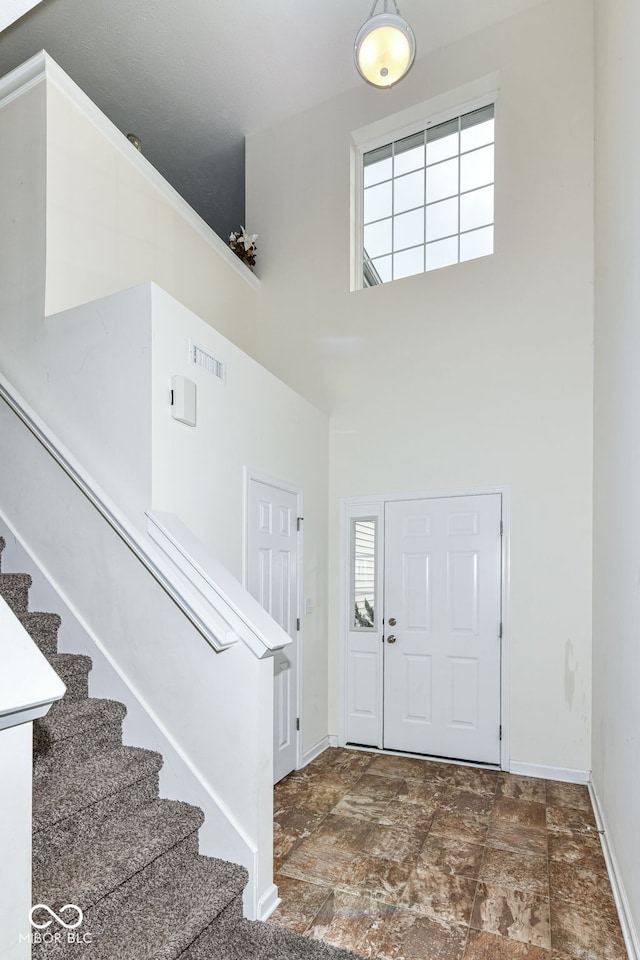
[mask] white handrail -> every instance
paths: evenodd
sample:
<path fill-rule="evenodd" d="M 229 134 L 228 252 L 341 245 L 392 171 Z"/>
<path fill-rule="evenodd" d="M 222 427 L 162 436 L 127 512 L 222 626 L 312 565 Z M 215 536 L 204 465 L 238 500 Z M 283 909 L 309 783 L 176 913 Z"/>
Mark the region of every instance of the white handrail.
<path fill-rule="evenodd" d="M 292 643 L 291 638 L 229 571 L 216 559 L 187 527 L 175 515 L 147 510 L 149 536 L 161 547 L 201 594 L 209 599 L 214 606 L 222 605 L 225 610 L 225 615 L 236 633 L 253 651 L 257 657 L 262 658 Z"/>
<path fill-rule="evenodd" d="M 177 565 L 168 559 L 165 551 L 158 548 L 141 534 L 99 485 L 84 469 L 73 455 L 4 376 L 0 373 L 0 397 L 72 480 L 206 640 L 220 653 L 239 641 L 236 625 L 244 640 L 258 657 L 263 657 L 291 641 L 278 626 L 261 608 L 261 615 L 271 623 L 264 623 L 253 607 L 258 604 L 238 582 L 233 604 L 227 600 L 223 590 L 203 589 Z M 253 616 L 246 619 L 238 612 L 245 602 L 253 612 Z M 201 563 L 209 570 L 217 564 L 215 560 L 201 558 Z M 258 618 L 261 627 L 254 629 L 249 626 L 254 615 Z M 217 563 L 218 571 L 225 570 Z"/>

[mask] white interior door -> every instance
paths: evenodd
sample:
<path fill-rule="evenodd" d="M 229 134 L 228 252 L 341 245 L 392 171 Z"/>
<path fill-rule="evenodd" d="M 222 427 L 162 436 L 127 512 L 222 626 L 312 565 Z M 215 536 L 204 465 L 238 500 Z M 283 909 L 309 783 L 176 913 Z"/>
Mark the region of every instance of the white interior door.
<path fill-rule="evenodd" d="M 385 581 L 384 686 L 384 748 L 489 763 L 500 762 L 501 554 L 501 495 L 488 495 L 388 502 L 385 506 L 384 577 Z"/>
<path fill-rule="evenodd" d="M 247 557 L 247 589 L 291 637 L 292 643 L 274 655 L 274 784 L 296 768 L 298 699 L 297 678 L 298 643 L 297 625 L 298 611 L 298 571 L 297 494 L 251 477 L 249 481 Z"/>

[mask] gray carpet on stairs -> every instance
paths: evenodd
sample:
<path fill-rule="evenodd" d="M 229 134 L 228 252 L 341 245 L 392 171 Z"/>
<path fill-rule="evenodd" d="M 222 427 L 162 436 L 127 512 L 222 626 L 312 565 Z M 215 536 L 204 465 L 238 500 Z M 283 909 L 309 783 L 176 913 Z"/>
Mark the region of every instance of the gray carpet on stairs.
<path fill-rule="evenodd" d="M 64 931 L 58 943 L 33 943 L 32 960 L 294 960 L 357 960 L 357 955 L 269 924 L 243 919 L 241 894 L 248 879 L 245 869 L 237 865 L 198 854 L 198 830 L 204 819 L 201 810 L 190 805 L 158 798 L 158 777 L 163 759 L 155 752 L 122 745 L 122 722 L 127 710 L 121 703 L 88 697 L 89 656 L 57 653 L 57 636 L 61 621 L 56 614 L 28 611 L 29 575 L 0 572 L 0 593 L 67 686 L 65 698 L 34 724 L 33 837 L 33 902 L 46 904 L 55 910 L 73 902 L 84 910 L 83 926 L 69 935 Z M 0 536 L 0 560 L 5 543 Z"/>

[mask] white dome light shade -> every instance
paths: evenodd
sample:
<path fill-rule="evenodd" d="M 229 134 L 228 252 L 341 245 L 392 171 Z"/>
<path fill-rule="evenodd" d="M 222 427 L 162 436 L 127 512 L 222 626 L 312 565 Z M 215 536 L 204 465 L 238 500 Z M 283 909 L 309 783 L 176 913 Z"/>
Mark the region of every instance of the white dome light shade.
<path fill-rule="evenodd" d="M 371 17 L 361 28 L 356 37 L 354 52 L 356 67 L 365 80 L 378 87 L 390 87 L 401 79 L 408 71 L 414 60 L 416 47 L 414 34 L 410 26 L 400 15 L 385 12 Z"/>

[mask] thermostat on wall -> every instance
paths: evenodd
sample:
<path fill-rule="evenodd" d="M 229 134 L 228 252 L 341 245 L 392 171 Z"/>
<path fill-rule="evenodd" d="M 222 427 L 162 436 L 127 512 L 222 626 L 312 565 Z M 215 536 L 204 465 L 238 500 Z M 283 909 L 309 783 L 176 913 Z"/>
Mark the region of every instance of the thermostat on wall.
<path fill-rule="evenodd" d="M 176 375 L 171 378 L 171 411 L 173 418 L 190 426 L 196 426 L 196 383 L 182 376 Z"/>

